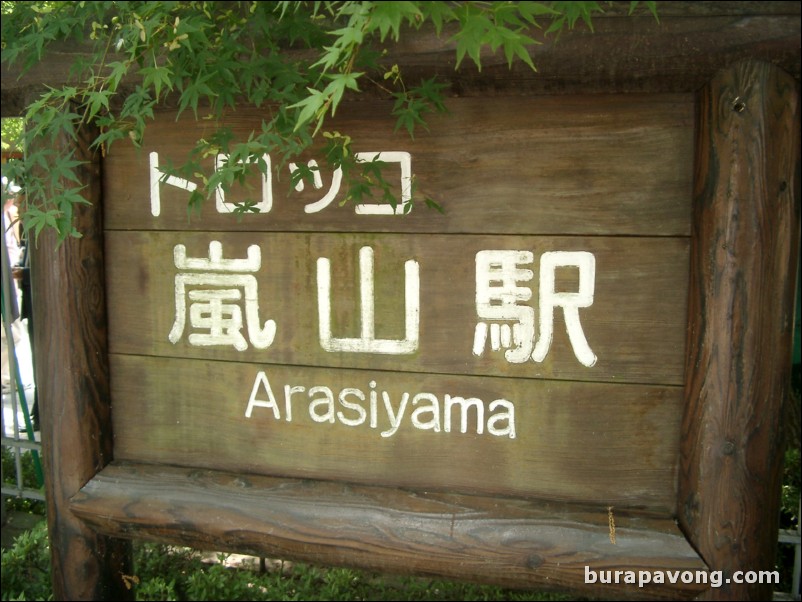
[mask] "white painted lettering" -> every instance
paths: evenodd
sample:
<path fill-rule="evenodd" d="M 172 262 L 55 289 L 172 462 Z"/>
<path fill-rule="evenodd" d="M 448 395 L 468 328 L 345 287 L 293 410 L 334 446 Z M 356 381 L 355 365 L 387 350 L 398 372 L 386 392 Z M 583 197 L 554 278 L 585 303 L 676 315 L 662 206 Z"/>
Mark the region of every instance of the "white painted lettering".
<path fill-rule="evenodd" d="M 499 399 L 492 402 L 489 407 L 490 412 L 494 411 L 498 408 L 503 408 L 505 411 L 490 416 L 487 421 L 487 428 L 489 433 L 496 436 L 506 436 L 512 439 L 516 439 L 515 424 L 515 409 L 513 403 L 505 399 Z M 502 421 L 506 421 L 506 427 L 502 428 L 497 427 L 496 424 Z"/>
<path fill-rule="evenodd" d="M 415 409 L 411 416 L 412 425 L 422 430 L 433 430 L 439 433 L 441 429 L 440 416 L 440 404 L 438 399 L 434 394 L 423 392 L 414 396 L 412 403 L 414 407 L 420 401 L 426 401 L 429 405 L 423 405 Z M 431 414 L 431 418 L 426 421 L 421 420 L 421 415 Z"/>
<path fill-rule="evenodd" d="M 378 421 L 377 412 L 377 393 L 375 389 L 377 385 L 375 381 L 371 380 L 369 384 L 370 389 L 370 427 L 374 429 L 377 428 Z"/>
<path fill-rule="evenodd" d="M 540 337 L 531 356 L 537 362 L 543 361 L 551 345 L 553 334 L 554 311 L 558 306 L 563 309 L 567 332 L 577 359 L 585 366 L 592 367 L 598 359 L 589 346 L 580 323 L 579 309 L 592 305 L 594 297 L 595 277 L 595 256 L 587 252 L 566 252 L 558 251 L 544 253 L 541 258 L 540 277 Z M 577 292 L 555 292 L 555 274 L 557 267 L 573 266 L 579 268 L 579 284 Z"/>
<path fill-rule="evenodd" d="M 356 204 L 355 213 L 359 215 L 404 215 L 412 211 L 412 187 L 411 154 L 404 151 L 390 151 L 368 152 L 355 152 L 355 158 L 358 163 L 367 163 L 376 162 L 382 164 L 398 163 L 400 170 L 400 183 L 401 189 L 400 202 L 394 206 L 388 203 L 368 204 Z M 157 218 L 161 212 L 161 201 L 160 188 L 162 184 L 172 186 L 191 193 L 198 189 L 198 184 L 189 180 L 168 174 L 159 167 L 159 153 L 153 150 L 149 154 L 149 170 L 151 214 Z M 237 160 L 240 165 L 258 165 L 261 175 L 261 200 L 252 206 L 261 214 L 270 212 L 273 204 L 273 192 L 272 161 L 269 154 L 248 156 L 246 160 Z M 317 213 L 332 204 L 340 190 L 344 171 L 338 166 L 333 172 L 329 189 L 320 199 L 304 206 L 304 213 Z M 222 185 L 215 188 L 216 208 L 219 213 L 233 213 L 237 204 L 226 201 Z M 313 187 L 320 191 L 324 185 L 317 161 L 313 159 L 308 161 L 306 170 L 312 173 Z M 294 188 L 297 192 L 302 192 L 305 186 L 304 179 L 295 174 L 300 170 L 296 163 L 290 162 L 289 168 L 292 179 L 296 181 Z M 215 171 L 218 171 L 230 161 L 230 155 L 221 153 L 215 156 Z"/>
<path fill-rule="evenodd" d="M 452 431 L 453 411 L 458 407 L 459 433 L 475 432 L 478 436 L 484 434 L 486 427 L 488 435 L 516 439 L 515 410 L 514 403 L 506 399 L 497 399 L 489 404 L 486 416 L 485 403 L 482 399 L 444 394 L 442 403 L 436 394 L 429 392 L 411 393 L 407 391 L 400 392 L 395 398 L 388 390 L 379 390 L 375 379 L 368 383 L 368 392 L 359 387 L 344 387 L 336 394 L 330 387 L 323 385 L 308 386 L 290 383 L 283 385 L 285 417 L 284 422 L 293 422 L 293 405 L 299 403 L 302 394 L 307 393 L 309 418 L 315 423 L 339 424 L 351 428 L 364 425 L 371 429 L 380 429 L 380 437 L 384 439 L 393 437 L 408 422 L 413 429 L 438 433 Z M 273 419 L 281 422 L 281 412 L 268 377 L 264 371 L 259 371 L 256 376 L 249 397 L 244 417 L 251 418 L 256 407 L 271 409 Z M 378 400 L 381 396 L 384 412 L 379 415 Z M 475 415 L 475 423 L 470 419 Z"/>
<path fill-rule="evenodd" d="M 398 409 L 398 413 L 394 414 L 389 395 L 386 391 L 382 391 L 382 396 L 389 421 L 390 421 L 391 428 L 381 433 L 381 437 L 390 437 L 397 431 L 403 417 L 409 397 L 408 393 L 404 392 L 401 398 L 401 402 Z"/>
<path fill-rule="evenodd" d="M 254 204 L 254 208 L 260 213 L 269 213 L 273 204 L 271 159 L 268 154 L 264 154 L 261 158 L 254 155 L 249 157 L 246 162 L 248 164 L 260 164 L 262 184 L 262 198 L 260 202 Z M 225 193 L 222 186 L 217 186 L 215 191 L 216 199 L 216 208 L 219 213 L 230 213 L 234 211 L 236 207 L 235 203 L 226 202 L 225 197 Z M 217 154 L 215 161 L 215 169 L 216 171 L 230 160 L 228 154 Z"/>
<path fill-rule="evenodd" d="M 527 282 L 533 278 L 532 270 L 517 266 L 532 263 L 534 255 L 528 251 L 487 250 L 476 253 L 476 307 L 478 317 L 489 322 L 484 321 L 477 323 L 474 336 L 473 354 L 478 356 L 482 354 L 485 347 L 489 329 L 492 350 L 496 351 L 502 348 L 508 348 L 504 355 L 509 363 L 522 363 L 528 361 L 531 355 L 535 333 L 534 309 L 522 304 L 532 297 L 531 288 L 517 284 Z M 512 329 L 508 324 L 499 324 L 499 321 L 513 321 Z"/>
<path fill-rule="evenodd" d="M 444 426 L 445 432 L 451 432 L 452 408 L 456 405 L 461 408 L 460 417 L 461 417 L 460 428 L 460 433 L 466 433 L 468 426 L 468 411 L 470 407 L 475 407 L 477 416 L 477 426 L 476 430 L 477 434 L 482 434 L 484 426 L 484 406 L 481 400 L 474 398 L 453 397 L 450 395 L 446 394 L 444 400 Z"/>
<path fill-rule="evenodd" d="M 179 244 L 174 246 L 174 265 L 183 272 L 175 274 L 175 320 L 167 339 L 175 345 L 182 338 L 186 325 L 187 306 L 186 299 L 190 300 L 189 318 L 191 327 L 200 331 L 189 334 L 188 339 L 190 346 L 232 346 L 239 351 L 247 350 L 249 341 L 258 349 L 265 349 L 272 344 L 277 329 L 274 320 L 267 320 L 262 328 L 259 319 L 259 304 L 256 279 L 253 273 L 259 270 L 261 263 L 261 249 L 255 245 L 249 246 L 246 259 L 222 259 L 222 244 L 218 241 L 210 241 L 208 258 L 187 258 L 185 245 Z M 243 326 L 247 326 L 248 340 L 241 333 Z"/>
<path fill-rule="evenodd" d="M 349 410 L 356 411 L 357 418 L 346 418 L 342 410 L 337 412 L 337 416 L 340 422 L 348 426 L 358 426 L 364 423 L 367 417 L 366 411 L 361 404 L 354 402 L 348 401 L 347 397 L 352 396 L 362 401 L 365 401 L 365 395 L 360 389 L 350 388 L 346 388 L 341 391 L 339 395 L 340 404 Z"/>
<path fill-rule="evenodd" d="M 582 251 L 572 252 L 556 251 L 543 253 L 540 260 L 539 297 L 539 339 L 535 335 L 535 310 L 524 303 L 533 296 L 530 287 L 518 285 L 532 280 L 533 271 L 522 266 L 533 262 L 534 256 L 530 251 L 496 250 L 482 250 L 475 255 L 476 312 L 481 321 L 476 324 L 472 351 L 477 357 L 482 355 L 489 339 L 492 352 L 505 348 L 505 359 L 511 363 L 523 363 L 531 359 L 537 362 L 543 362 L 551 346 L 553 335 L 554 312 L 558 307 L 563 310 L 568 336 L 577 359 L 585 366 L 592 367 L 597 360 L 586 339 L 579 319 L 579 309 L 593 305 L 595 282 L 595 255 Z M 555 288 L 555 273 L 558 267 L 576 267 L 579 271 L 578 292 L 557 292 Z"/>
<path fill-rule="evenodd" d="M 305 213 L 316 213 L 327 207 L 334 199 L 338 193 L 340 188 L 343 174 L 341 167 L 337 167 L 333 173 L 331 186 L 326 194 L 319 200 L 304 207 Z M 323 187 L 323 182 L 317 162 L 314 159 L 307 162 L 307 167 L 313 174 L 313 187 L 318 190 Z M 302 192 L 305 188 L 303 179 L 299 179 L 295 187 L 296 192 Z M 298 167 L 296 163 L 290 163 L 289 167 L 292 177 L 298 171 Z"/>
<path fill-rule="evenodd" d="M 401 202 L 394 206 L 388 203 L 376 204 L 356 204 L 355 213 L 362 215 L 404 215 L 411 210 L 412 187 L 411 154 L 403 151 L 386 151 L 384 152 L 358 152 L 354 154 L 357 161 L 363 163 L 375 161 L 383 163 L 399 163 L 401 174 Z"/>
<path fill-rule="evenodd" d="M 150 196 L 151 198 L 151 214 L 156 217 L 160 216 L 161 206 L 160 187 L 161 183 L 176 187 L 189 192 L 194 192 L 197 188 L 197 184 L 188 180 L 167 174 L 159 169 L 159 160 L 158 153 L 154 151 L 149 153 Z"/>
<path fill-rule="evenodd" d="M 327 258 L 318 258 L 317 263 L 319 331 L 320 342 L 323 349 L 330 352 L 351 352 L 393 354 L 410 354 L 415 352 L 418 347 L 420 313 L 419 276 L 419 267 L 417 261 L 411 260 L 405 261 L 405 340 L 381 339 L 375 337 L 374 275 L 373 252 L 372 248 L 365 246 L 359 252 L 360 277 L 361 323 L 362 336 L 358 338 L 336 338 L 331 335 L 331 286 L 330 263 Z"/>
<path fill-rule="evenodd" d="M 323 393 L 322 397 L 312 400 L 309 405 L 309 416 L 317 423 L 327 422 L 334 424 L 335 420 L 334 401 L 332 390 L 325 386 L 316 386 L 309 389 L 309 393 L 310 397 L 319 393 Z M 318 411 L 319 406 L 324 408 L 324 413 L 319 415 Z"/>
<path fill-rule="evenodd" d="M 250 418 L 254 407 L 260 407 L 271 408 L 275 419 L 280 421 L 280 411 L 265 372 L 261 371 L 257 375 L 249 398 L 249 402 L 245 414 L 246 418 Z M 259 392 L 261 386 L 267 396 L 266 400 L 256 398 Z"/>
<path fill-rule="evenodd" d="M 285 397 L 285 413 L 286 421 L 290 422 L 292 419 L 292 395 L 295 393 L 302 393 L 305 391 L 305 387 L 301 386 L 297 386 L 285 385 L 284 389 Z"/>

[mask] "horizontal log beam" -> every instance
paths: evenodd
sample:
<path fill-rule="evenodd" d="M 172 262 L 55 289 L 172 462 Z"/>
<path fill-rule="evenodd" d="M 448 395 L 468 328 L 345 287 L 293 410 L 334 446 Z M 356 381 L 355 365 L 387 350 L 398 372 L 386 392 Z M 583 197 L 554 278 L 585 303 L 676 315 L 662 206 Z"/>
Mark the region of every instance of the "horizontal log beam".
<path fill-rule="evenodd" d="M 534 72 L 522 64 L 509 69 L 503 53 L 483 53 L 481 72 L 468 60 L 456 71 L 455 43 L 451 39 L 455 30 L 446 28 L 440 37 L 426 29 L 407 33 L 398 45 L 391 47 L 385 62 L 389 65 L 398 64 L 403 68 L 407 82 L 436 75 L 450 84 L 454 95 L 480 95 L 530 93 L 624 93 L 637 92 L 664 93 L 697 91 L 719 70 L 739 59 L 752 58 L 775 64 L 800 79 L 800 4 L 795 2 L 734 2 L 678 3 L 660 3 L 660 22 L 648 14 L 629 17 L 620 7 L 594 19 L 593 33 L 582 23 L 558 36 L 543 37 L 541 29 L 531 34 L 543 44 L 533 47 L 531 57 L 538 70 Z M 16 64 L 0 66 L 2 117 L 21 116 L 28 101 L 41 93 L 46 85 L 58 87 L 68 83 L 74 60 L 86 57 L 86 51 L 78 45 L 54 45 L 50 47 L 46 60 L 24 74 Z"/>
<path fill-rule="evenodd" d="M 120 537 L 142 538 L 216 551 L 230 551 L 337 566 L 349 565 L 377 571 L 428 575 L 482 582 L 513 588 L 568 589 L 594 596 L 659 599 L 693 598 L 708 588 L 704 583 L 682 583 L 640 587 L 634 584 L 585 584 L 585 566 L 604 571 L 707 571 L 705 566 L 677 528 L 673 518 L 619 513 L 613 508 L 576 506 L 512 499 L 412 491 L 329 482 L 244 475 L 164 466 L 112 463 L 91 480 L 71 501 L 70 510 L 100 532 Z"/>

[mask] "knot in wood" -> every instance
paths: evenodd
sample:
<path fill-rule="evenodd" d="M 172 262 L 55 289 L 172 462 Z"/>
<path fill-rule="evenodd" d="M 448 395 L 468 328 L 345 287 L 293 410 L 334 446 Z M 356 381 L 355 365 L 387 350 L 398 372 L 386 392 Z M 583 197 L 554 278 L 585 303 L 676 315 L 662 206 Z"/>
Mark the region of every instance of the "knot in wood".
<path fill-rule="evenodd" d="M 736 450 L 736 447 L 733 441 L 728 440 L 723 443 L 722 448 L 722 454 L 729 456 L 734 454 Z"/>
<path fill-rule="evenodd" d="M 527 568 L 534 569 L 538 568 L 543 565 L 544 561 L 542 557 L 538 555 L 530 555 L 527 559 Z"/>

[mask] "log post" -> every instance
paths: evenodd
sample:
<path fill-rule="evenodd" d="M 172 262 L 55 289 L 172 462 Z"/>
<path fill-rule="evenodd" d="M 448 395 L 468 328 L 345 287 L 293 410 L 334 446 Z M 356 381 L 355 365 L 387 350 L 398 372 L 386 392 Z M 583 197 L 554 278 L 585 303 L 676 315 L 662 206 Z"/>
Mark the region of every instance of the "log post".
<path fill-rule="evenodd" d="M 700 93 L 698 106 L 685 397 L 678 505 L 679 524 L 712 571 L 723 571 L 724 585 L 707 593 L 710 599 L 748 600 L 771 599 L 773 584 L 735 583 L 736 571 L 773 571 L 777 539 L 782 460 L 781 408 L 789 386 L 796 271 L 800 222 L 799 145 L 800 124 L 797 83 L 791 76 L 769 64 L 746 60 L 718 73 Z"/>
<path fill-rule="evenodd" d="M 69 500 L 112 459 L 113 444 L 110 407 L 101 207 L 101 160 L 88 149 L 87 132 L 83 130 L 76 141 L 63 139 L 57 144 L 74 145 L 76 158 L 87 161 L 79 176 L 85 187 L 82 194 L 93 204 L 76 208 L 74 224 L 83 236 L 58 243 L 54 231 L 43 231 L 37 241 L 32 241 L 32 287 L 36 381 L 39 400 L 51 551 L 51 572 L 55 600 L 117 600 L 134 599 L 124 586 L 123 575 L 130 574 L 130 545 L 127 541 L 98 535 L 69 510 Z"/>

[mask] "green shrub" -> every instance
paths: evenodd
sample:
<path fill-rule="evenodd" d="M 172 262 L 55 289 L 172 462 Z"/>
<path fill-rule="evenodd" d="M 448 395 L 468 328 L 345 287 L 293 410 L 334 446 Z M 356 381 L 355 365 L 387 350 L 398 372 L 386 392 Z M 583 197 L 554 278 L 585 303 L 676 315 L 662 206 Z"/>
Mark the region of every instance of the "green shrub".
<path fill-rule="evenodd" d="M 174 579 L 167 580 L 164 576 L 155 576 L 144 583 L 134 584 L 136 588 L 136 599 L 144 601 L 175 601 L 179 600 L 176 592 Z"/>
<path fill-rule="evenodd" d="M 44 488 L 38 481 L 36 462 L 32 453 L 28 451 L 23 451 L 20 455 L 21 479 L 23 487 L 44 492 Z M 42 501 L 16 497 L 6 497 L 4 501 L 7 511 L 19 511 L 34 514 L 45 515 L 45 503 Z M 17 465 L 13 448 L 2 446 L 2 471 L 4 484 L 16 488 L 18 484 L 16 479 L 17 473 Z"/>
<path fill-rule="evenodd" d="M 2 550 L 2 571 L 0 581 L 3 600 L 52 600 L 53 596 L 50 575 L 50 553 L 46 522 L 42 521 L 32 529 L 22 533 L 15 539 L 12 548 Z"/>
<path fill-rule="evenodd" d="M 290 563 L 264 571 L 244 565 L 234 568 L 226 566 L 227 555 L 219 554 L 217 563 L 204 562 L 198 551 L 150 543 L 136 542 L 134 548 L 134 561 L 137 584 L 133 585 L 137 600 L 324 600 L 570 600 L 573 596 L 535 592 L 514 592 L 495 587 L 424 578 L 391 576 L 344 568 L 323 568 L 302 563 Z"/>

